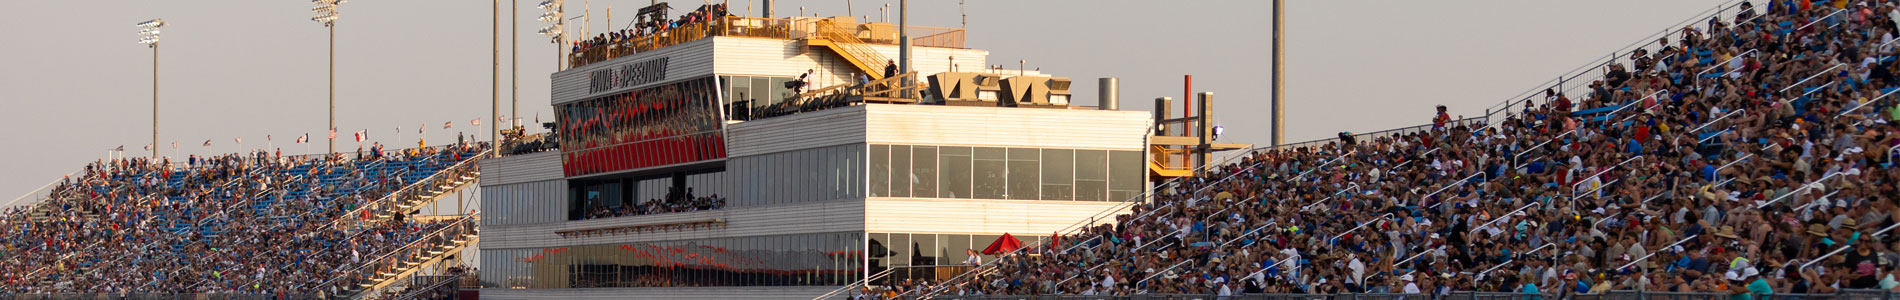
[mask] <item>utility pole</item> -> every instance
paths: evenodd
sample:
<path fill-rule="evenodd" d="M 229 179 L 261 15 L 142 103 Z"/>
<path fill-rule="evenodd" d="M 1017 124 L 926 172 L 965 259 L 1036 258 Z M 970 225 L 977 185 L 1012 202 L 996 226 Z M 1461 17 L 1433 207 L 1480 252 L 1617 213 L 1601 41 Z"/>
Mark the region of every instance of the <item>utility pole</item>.
<path fill-rule="evenodd" d="M 499 121 L 499 95 L 498 91 L 499 85 L 499 33 L 498 29 L 499 23 L 499 0 L 493 0 L 491 7 L 491 116 L 489 119 L 498 121 L 491 128 L 491 142 L 490 147 L 498 150 L 491 152 L 493 156 L 498 157 L 500 150 L 499 137 L 501 124 Z"/>
<path fill-rule="evenodd" d="M 347 2 L 343 0 L 315 0 L 317 7 L 312 10 L 318 14 L 311 19 L 322 24 L 329 30 L 329 127 L 332 132 L 336 131 L 335 116 L 335 66 L 334 61 L 335 47 L 335 21 L 340 18 L 340 4 Z M 334 138 L 329 138 L 329 153 L 336 153 Z"/>
<path fill-rule="evenodd" d="M 141 36 L 140 43 L 146 45 L 152 49 L 153 60 L 152 109 L 152 142 L 149 147 L 152 152 L 152 157 L 155 159 L 159 157 L 158 152 L 158 119 L 159 115 L 158 110 L 158 87 L 159 83 L 158 50 L 158 43 L 160 36 L 160 31 L 166 23 L 160 19 L 148 20 L 137 24 L 140 29 Z"/>
<path fill-rule="evenodd" d="M 511 101 L 512 103 L 510 115 L 519 118 L 518 81 L 519 81 L 518 70 L 519 65 L 518 60 L 518 21 L 519 17 L 518 12 L 519 0 L 511 0 L 510 26 L 511 54 Z M 511 118 L 509 124 L 514 125 L 520 125 L 513 123 Z"/>
<path fill-rule="evenodd" d="M 1284 0 L 1273 0 L 1272 59 L 1272 92 L 1271 104 L 1272 108 L 1271 119 L 1271 146 L 1277 146 L 1285 144 L 1285 136 L 1284 59 L 1285 54 L 1284 47 Z"/>

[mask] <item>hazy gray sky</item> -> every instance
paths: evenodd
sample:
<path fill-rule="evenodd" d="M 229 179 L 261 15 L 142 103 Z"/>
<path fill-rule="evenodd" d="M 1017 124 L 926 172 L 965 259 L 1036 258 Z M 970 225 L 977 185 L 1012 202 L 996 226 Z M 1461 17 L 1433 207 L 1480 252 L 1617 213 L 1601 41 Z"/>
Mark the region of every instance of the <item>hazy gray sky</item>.
<path fill-rule="evenodd" d="M 245 148 L 263 148 L 268 134 L 286 154 L 305 153 L 305 146 L 290 143 L 300 134 L 310 133 L 312 151 L 322 151 L 326 122 L 326 30 L 311 18 L 309 1 L 280 0 L 116 1 L 0 1 L 0 79 L 0 124 L 11 135 L 0 156 L 0 201 L 8 201 L 106 155 L 106 149 L 124 145 L 132 156 L 150 155 L 140 148 L 151 140 L 152 50 L 138 45 L 136 23 L 153 17 L 167 20 L 160 52 L 160 148 L 166 156 L 238 152 L 233 138 L 243 137 Z M 1491 105 L 1723 2 L 1714 0 L 1500 1 L 1443 0 L 1435 1 L 1288 1 L 1288 141 L 1319 139 L 1340 131 L 1366 132 L 1427 122 L 1431 105 L 1447 104 L 1455 114 L 1477 115 Z M 1123 109 L 1148 110 L 1154 97 L 1180 97 L 1182 74 L 1194 74 L 1196 91 L 1216 92 L 1217 123 L 1228 127 L 1227 142 L 1264 143 L 1267 139 L 1270 1 L 1027 1 L 971 0 L 966 2 L 969 47 L 990 50 L 990 64 L 1014 65 L 1028 59 L 1028 67 L 1075 79 L 1076 104 L 1093 105 L 1097 77 L 1122 77 Z M 441 123 L 454 122 L 454 131 L 479 132 L 468 121 L 489 114 L 490 1 L 357 0 L 343 5 L 336 35 L 338 150 L 355 151 L 349 132 L 368 129 L 374 142 L 413 146 L 416 126 L 427 126 L 432 145 L 454 140 Z M 547 81 L 555 63 L 554 45 L 534 32 L 539 27 L 537 1 L 521 0 L 518 18 L 521 116 L 551 121 Z M 958 0 L 912 0 L 912 26 L 961 27 Z M 796 14 L 846 15 L 846 0 L 791 0 L 778 3 L 780 17 Z M 595 33 L 606 30 L 605 8 L 613 6 L 620 25 L 649 0 L 592 0 Z M 853 0 L 855 14 L 876 18 L 879 6 L 897 1 Z M 501 100 L 508 106 L 508 38 L 503 34 Z M 758 0 L 730 2 L 735 13 L 758 12 Z M 568 15 L 579 16 L 588 0 L 568 0 Z M 674 7 L 690 9 L 702 2 L 679 1 Z"/>

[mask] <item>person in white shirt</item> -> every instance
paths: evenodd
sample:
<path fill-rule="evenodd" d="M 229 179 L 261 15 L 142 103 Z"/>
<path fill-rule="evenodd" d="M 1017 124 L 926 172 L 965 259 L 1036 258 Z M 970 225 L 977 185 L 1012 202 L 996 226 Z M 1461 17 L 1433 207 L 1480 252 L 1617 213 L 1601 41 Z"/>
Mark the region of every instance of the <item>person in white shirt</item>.
<path fill-rule="evenodd" d="M 1410 294 L 1417 294 L 1422 292 L 1420 288 L 1416 283 L 1412 274 L 1407 274 L 1400 277 L 1401 281 L 1405 283 L 1402 289 L 1403 293 Z"/>

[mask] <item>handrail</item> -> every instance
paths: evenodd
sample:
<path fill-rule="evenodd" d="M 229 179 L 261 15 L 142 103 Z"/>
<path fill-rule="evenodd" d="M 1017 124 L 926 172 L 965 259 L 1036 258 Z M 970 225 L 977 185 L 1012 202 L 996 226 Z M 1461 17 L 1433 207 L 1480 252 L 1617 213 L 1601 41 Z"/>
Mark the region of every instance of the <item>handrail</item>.
<path fill-rule="evenodd" d="M 460 276 L 440 276 L 443 277 L 450 277 L 438 280 L 435 282 L 421 288 L 418 288 L 398 296 L 394 299 L 416 299 L 423 293 L 442 287 L 460 280 Z"/>
<path fill-rule="evenodd" d="M 1152 274 L 1137 282 L 1135 286 L 1143 286 L 1145 282 L 1155 277 L 1172 270 L 1173 269 L 1189 262 L 1193 259 L 1184 259 L 1184 260 L 1167 268 L 1163 269 Z"/>
<path fill-rule="evenodd" d="M 1484 276 L 1490 272 L 1503 267 L 1517 260 L 1514 256 L 1513 258 L 1499 264 L 1479 273 L 1478 272 L 1478 276 Z M 1525 252 L 1524 251 L 1525 255 L 1529 255 L 1529 253 L 1534 253 L 1545 248 L 1555 244 L 1556 243 L 1545 243 L 1544 245 L 1540 246 L 1529 251 Z"/>
<path fill-rule="evenodd" d="M 1253 233 L 1277 224 L 1277 220 L 1270 220 L 1264 224 L 1253 229 L 1243 233 L 1230 240 L 1219 245 L 1222 248 L 1245 237 L 1250 235 Z"/>
<path fill-rule="evenodd" d="M 1745 111 L 1745 109 L 1741 108 L 1737 108 L 1722 116 L 1704 123 L 1704 124 L 1697 127 L 1686 132 L 1695 133 L 1693 132 L 1698 132 L 1705 128 L 1718 122 L 1726 119 L 1738 113 Z"/>
<path fill-rule="evenodd" d="M 1508 217 L 1519 213 L 1533 206 L 1542 204 L 1542 202 L 1536 201 L 1530 201 L 1530 203 L 1523 206 L 1508 213 L 1503 214 L 1496 217 L 1494 219 L 1472 229 L 1467 233 L 1474 233 L 1479 230 L 1503 220 Z"/>
<path fill-rule="evenodd" d="M 1586 195 L 1592 195 L 1601 190 L 1602 188 L 1610 186 L 1620 182 L 1621 178 L 1607 182 L 1603 183 L 1591 189 L 1591 190 L 1580 193 L 1573 194 L 1571 197 L 1572 200 L 1580 199 Z"/>
<path fill-rule="evenodd" d="M 1835 172 L 1837 173 L 1829 173 L 1821 178 L 1808 183 L 1788 193 L 1769 201 L 1757 204 L 1755 208 L 1759 209 L 1780 201 L 1787 198 L 1801 193 L 1818 185 L 1821 186 L 1826 186 L 1822 182 L 1835 176 L 1842 173 Z"/>
<path fill-rule="evenodd" d="M 1204 172 L 1218 166 L 1222 166 L 1237 159 L 1274 150 L 1297 149 L 1336 141 L 1339 138 L 1328 138 L 1302 142 L 1271 146 L 1262 146 L 1251 148 L 1243 154 L 1227 157 L 1220 162 L 1201 166 L 1195 173 Z M 1020 253 L 1032 247 L 1024 247 L 1001 255 L 996 259 L 973 268 L 958 275 L 927 288 L 928 291 L 921 291 L 921 296 L 927 298 L 954 286 L 980 272 L 984 272 L 989 266 L 1003 260 L 1002 257 Z M 1120 210 L 1141 203 L 1133 201 L 1126 201 L 1113 206 L 1057 231 L 1057 236 L 1062 236 L 1064 231 L 1073 232 L 1085 229 L 1104 217 L 1120 214 Z M 1422 131 L 1431 129 L 1433 124 L 1420 125 L 1352 135 L 1357 138 L 1373 139 Z M 1135 197 L 1137 198 L 1149 197 L 1165 186 L 1182 182 L 1183 176 L 1153 186 L 1157 187 Z M 1456 120 L 1448 125 L 1477 123 L 1482 121 L 1481 116 Z M 1237 173 L 1209 183 L 1190 194 L 1197 194 L 1212 186 L 1229 179 Z M 1253 168 L 1264 164 L 1266 159 L 1245 168 Z M 1072 250 L 1076 245 L 1062 251 Z M 1343 154 L 1335 160 L 1344 158 Z M 1301 173 L 1310 173 L 1312 169 Z"/>
<path fill-rule="evenodd" d="M 1666 246 L 1660 248 L 1656 251 L 1652 251 L 1641 257 L 1633 260 L 1626 264 L 1617 268 L 1619 270 L 1627 268 L 1645 260 L 1672 247 L 1676 246 L 1693 239 L 1700 235 L 1690 235 L 1678 241 Z"/>
<path fill-rule="evenodd" d="M 871 69 L 866 72 L 873 73 L 886 67 L 885 57 L 864 45 L 865 42 L 849 34 L 845 34 L 836 23 L 828 19 L 817 21 L 815 28 L 818 35 L 831 40 L 833 44 L 837 45 L 854 59 Z M 884 74 L 869 74 L 870 77 L 881 79 L 885 78 Z"/>
<path fill-rule="evenodd" d="M 1432 251 L 1446 249 L 1447 246 L 1440 245 L 1440 247 L 1432 249 L 1425 250 L 1399 261 L 1392 264 L 1391 265 L 1395 267 L 1408 263 L 1417 258 Z M 1382 272 L 1374 272 L 1376 273 L 1362 277 L 1358 282 L 1363 284 L 1363 283 Z M 1406 273 L 1410 274 L 1411 272 Z"/>
<path fill-rule="evenodd" d="M 1849 11 L 1845 9 L 1838 9 L 1834 12 L 1816 19 L 1796 28 L 1795 31 L 1799 31 L 1804 30 L 1810 26 L 1829 19 L 1833 18 L 1834 16 L 1847 11 Z M 1830 28 L 1839 25 L 1837 23 L 1829 26 Z"/>
<path fill-rule="evenodd" d="M 885 270 L 880 272 L 871 274 L 863 279 L 848 285 L 838 288 L 826 293 L 813 298 L 814 300 L 821 299 L 825 299 L 829 297 L 860 286 L 869 286 L 870 282 L 887 276 L 897 268 L 886 268 Z"/>
<path fill-rule="evenodd" d="M 1777 93 L 1781 93 L 1785 92 L 1790 89 L 1794 88 L 1810 80 L 1819 76 L 1827 74 L 1835 69 L 1845 66 L 1846 64 L 1842 63 L 1840 64 L 1836 64 L 1828 68 L 1806 77 L 1801 80 L 1787 86 L 1777 91 Z"/>
<path fill-rule="evenodd" d="M 314 286 L 319 289 L 332 286 L 339 280 L 347 279 L 351 274 L 357 274 L 365 268 L 381 263 L 392 256 L 409 250 L 436 237 L 448 237 L 444 240 L 451 242 L 462 235 L 472 234 L 472 232 L 460 233 L 453 237 L 444 236 L 451 230 L 464 229 L 461 227 L 472 227 L 474 218 L 480 214 L 472 214 L 458 218 L 453 222 L 433 232 L 418 236 L 415 240 L 400 247 L 394 248 L 374 259 L 367 260 L 363 263 L 346 271 L 339 269 L 336 276 Z"/>
<path fill-rule="evenodd" d="M 1447 185 L 1433 192 L 1418 198 L 1421 202 L 1434 196 L 1448 189 L 1466 184 L 1472 179 L 1482 175 L 1482 173 L 1474 174 Z M 1445 202 L 1441 201 L 1426 208 L 1430 209 L 1435 209 Z"/>
<path fill-rule="evenodd" d="M 1749 49 L 1749 50 L 1735 56 L 1718 64 L 1709 67 L 1702 71 L 1696 73 L 1693 78 L 1698 81 L 1707 73 L 1728 65 L 1732 64 L 1735 60 L 1743 58 L 1750 55 L 1757 55 L 1758 49 Z M 1721 73 L 1725 75 L 1736 72 L 1740 70 L 1731 70 Z"/>
<path fill-rule="evenodd" d="M 1897 92 L 1900 92 L 1900 89 L 1895 89 L 1892 91 L 1886 92 L 1878 96 L 1858 104 L 1851 108 L 1840 110 L 1842 111 L 1835 116 L 1837 118 L 1858 110 L 1861 108 L 1873 103 L 1877 102 Z M 1896 41 L 1900 41 L 1900 39 L 1895 39 Z"/>
<path fill-rule="evenodd" d="M 1798 269 L 1806 269 L 1813 264 L 1822 261 L 1827 258 L 1851 248 L 1853 245 L 1849 244 L 1812 259 L 1807 262 L 1802 264 Z M 1871 238 L 1878 237 L 1897 227 L 1900 227 L 1900 223 L 1891 225 L 1873 233 L 1867 237 Z"/>
<path fill-rule="evenodd" d="M 1644 157 L 1641 155 L 1636 155 L 1616 164 L 1606 168 L 1603 170 L 1593 174 L 1589 176 L 1581 177 L 1585 179 L 1598 177 L 1610 171 L 1618 168 L 1638 158 Z M 1572 184 L 1572 190 L 1576 189 L 1577 187 L 1584 183 L 1581 179 L 1576 183 Z"/>
<path fill-rule="evenodd" d="M 1394 215 L 1390 213 L 1386 213 L 1376 217 L 1372 220 L 1364 222 L 1359 225 L 1331 237 L 1326 240 L 1327 244 L 1335 243 L 1337 239 L 1338 239 L 1357 230 L 1365 227 L 1376 221 L 1382 221 L 1386 218 Z"/>
<path fill-rule="evenodd" d="M 371 208 L 390 202 L 407 193 L 418 187 L 427 186 L 433 186 L 433 181 L 448 173 L 464 167 L 475 166 L 471 163 L 479 161 L 493 152 L 497 148 L 491 147 L 468 157 L 462 161 L 450 166 L 442 168 L 429 176 L 411 183 L 404 187 L 390 193 L 379 199 L 365 204 L 351 211 L 341 215 L 343 217 L 315 230 L 320 231 L 327 230 L 346 221 L 360 220 L 354 217 Z"/>
<path fill-rule="evenodd" d="M 38 195 L 46 192 L 45 198 L 51 199 L 52 195 L 50 195 L 52 189 L 56 187 L 60 182 L 64 181 L 74 175 L 83 175 L 86 171 L 82 170 L 72 172 L 67 174 L 60 179 L 56 179 L 47 183 L 12 200 L 0 205 L 0 209 L 10 208 L 15 207 L 15 204 L 30 197 L 39 198 Z M 27 203 L 30 205 L 47 199 L 36 199 Z"/>
<path fill-rule="evenodd" d="M 1601 58 L 1585 63 L 1550 80 L 1532 87 L 1485 109 L 1486 113 L 1483 118 L 1488 120 L 1499 114 L 1508 114 L 1510 108 L 1536 98 L 1537 90 L 1546 87 L 1551 87 L 1564 90 L 1565 94 L 1569 94 L 1566 85 L 1572 82 L 1587 82 L 1593 80 L 1583 78 L 1601 67 L 1614 63 L 1618 59 L 1624 58 L 1623 54 L 1646 48 L 1659 38 L 1666 39 L 1679 29 L 1701 23 L 1706 20 L 1719 19 L 1732 10 L 1740 10 L 1740 4 L 1748 0 L 1730 0 L 1681 21 L 1647 37 L 1641 38 L 1630 44 L 1620 48 Z M 1757 12 L 1756 17 L 1764 15 Z M 1594 78 L 1601 78 L 1600 74 Z"/>

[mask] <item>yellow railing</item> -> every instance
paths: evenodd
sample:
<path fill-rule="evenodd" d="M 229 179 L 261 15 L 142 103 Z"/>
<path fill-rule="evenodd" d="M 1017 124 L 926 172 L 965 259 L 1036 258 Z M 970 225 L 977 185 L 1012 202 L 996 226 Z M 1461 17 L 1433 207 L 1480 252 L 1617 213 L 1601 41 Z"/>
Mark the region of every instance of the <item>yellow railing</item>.
<path fill-rule="evenodd" d="M 848 59 L 854 60 L 865 68 L 865 72 L 870 73 L 870 77 L 881 79 L 886 76 L 882 72 L 888 64 L 888 59 L 879 53 L 865 45 L 864 41 L 860 39 L 854 34 L 848 32 L 840 27 L 838 23 L 829 20 L 819 21 L 816 27 L 819 35 L 814 37 L 828 39 L 846 54 Z"/>
<path fill-rule="evenodd" d="M 583 66 L 633 54 L 690 42 L 714 36 L 750 37 L 788 39 L 823 38 L 832 40 L 844 47 L 854 55 L 877 54 L 861 44 L 899 45 L 898 26 L 887 23 L 861 23 L 837 22 L 830 18 L 779 19 L 729 16 L 704 23 L 684 25 L 649 35 L 596 46 L 569 54 L 569 68 Z M 964 48 L 964 29 L 951 28 L 911 26 L 908 31 L 913 46 L 925 47 Z M 864 62 L 881 70 L 886 61 L 881 54 L 873 57 L 859 56 L 869 61 Z"/>

